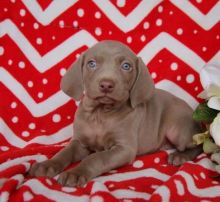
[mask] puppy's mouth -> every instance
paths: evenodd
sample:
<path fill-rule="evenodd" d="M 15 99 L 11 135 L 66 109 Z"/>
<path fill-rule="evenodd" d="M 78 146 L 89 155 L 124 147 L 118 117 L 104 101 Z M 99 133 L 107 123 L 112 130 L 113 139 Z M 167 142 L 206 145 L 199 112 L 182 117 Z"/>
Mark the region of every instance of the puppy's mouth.
<path fill-rule="evenodd" d="M 99 103 L 104 104 L 108 104 L 106 105 L 113 104 L 117 101 L 115 99 L 110 97 L 107 95 L 102 95 L 104 96 L 99 96 L 94 99 L 97 100 Z"/>

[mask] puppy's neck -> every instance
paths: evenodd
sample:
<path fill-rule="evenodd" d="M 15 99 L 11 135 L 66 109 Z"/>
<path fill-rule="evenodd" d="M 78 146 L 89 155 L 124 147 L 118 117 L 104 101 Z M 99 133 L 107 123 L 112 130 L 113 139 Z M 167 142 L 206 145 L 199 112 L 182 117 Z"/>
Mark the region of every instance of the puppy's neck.
<path fill-rule="evenodd" d="M 97 110 L 102 111 L 104 113 L 109 113 L 121 110 L 123 108 L 126 106 L 128 106 L 127 103 L 121 103 L 107 104 L 103 104 L 96 100 L 92 99 L 85 95 L 82 100 L 81 103 L 82 108 L 86 111 L 91 113 Z"/>

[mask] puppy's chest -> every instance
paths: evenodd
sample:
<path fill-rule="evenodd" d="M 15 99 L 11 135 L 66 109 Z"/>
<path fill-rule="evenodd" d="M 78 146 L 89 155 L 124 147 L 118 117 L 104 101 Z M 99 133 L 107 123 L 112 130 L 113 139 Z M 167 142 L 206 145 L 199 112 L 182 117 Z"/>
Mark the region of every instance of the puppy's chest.
<path fill-rule="evenodd" d="M 109 147 L 109 142 L 108 144 L 110 137 L 109 124 L 110 124 L 108 120 L 104 118 L 95 117 L 91 116 L 92 117 L 87 117 L 86 119 L 79 121 L 82 123 L 80 129 L 80 134 L 78 138 L 80 139 L 81 143 L 93 151 L 100 151 L 105 149 Z"/>

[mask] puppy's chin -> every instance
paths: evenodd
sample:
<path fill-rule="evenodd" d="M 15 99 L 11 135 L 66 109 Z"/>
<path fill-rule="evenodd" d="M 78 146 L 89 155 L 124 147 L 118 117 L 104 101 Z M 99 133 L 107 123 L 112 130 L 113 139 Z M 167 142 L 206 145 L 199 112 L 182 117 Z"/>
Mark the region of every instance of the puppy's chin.
<path fill-rule="evenodd" d="M 106 96 L 101 96 L 94 99 L 99 102 L 101 104 L 107 104 L 107 105 L 111 104 L 115 104 L 117 101 L 114 99 L 110 97 Z"/>
<path fill-rule="evenodd" d="M 85 91 L 85 95 L 91 100 L 93 100 L 94 104 L 96 103 L 96 105 L 104 105 L 115 106 L 113 107 L 119 106 L 125 103 L 129 98 L 129 92 L 124 92 L 120 94 L 108 93 L 102 93 L 95 91 Z"/>

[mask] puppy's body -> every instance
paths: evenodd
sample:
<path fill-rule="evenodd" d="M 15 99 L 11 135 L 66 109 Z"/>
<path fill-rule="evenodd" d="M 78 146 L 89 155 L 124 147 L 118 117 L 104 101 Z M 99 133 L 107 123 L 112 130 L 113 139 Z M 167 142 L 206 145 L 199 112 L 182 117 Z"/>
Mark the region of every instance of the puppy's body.
<path fill-rule="evenodd" d="M 172 154 L 169 158 L 169 162 L 178 165 L 188 160 L 192 159 L 201 151 L 192 145 L 192 135 L 199 132 L 200 128 L 192 119 L 192 109 L 182 100 L 162 90 L 155 89 L 153 82 L 142 60 L 135 55 L 132 51 L 122 44 L 114 41 L 105 41 L 99 43 L 86 51 L 68 71 L 62 80 L 61 87 L 65 93 L 78 100 L 82 97 L 83 89 L 85 93 L 79 107 L 76 111 L 74 123 L 74 136 L 70 144 L 50 160 L 33 165 L 30 174 L 38 176 L 45 175 L 51 177 L 56 175 L 72 162 L 82 160 L 80 164 L 72 169 L 61 173 L 58 180 L 61 184 L 69 186 L 81 186 L 94 177 L 125 164 L 132 162 L 137 155 L 153 152 L 161 148 L 166 148 L 171 146 L 175 146 L 179 152 Z"/>
<path fill-rule="evenodd" d="M 114 141 L 114 144 L 125 144 L 125 140 L 131 146 L 134 153 L 138 155 L 153 152 L 163 147 L 170 148 L 172 143 L 181 151 L 193 147 L 192 143 L 191 136 L 184 135 L 192 132 L 193 129 L 198 132 L 197 124 L 192 121 L 192 109 L 182 100 L 163 90 L 155 89 L 155 93 L 151 99 L 147 102 L 139 105 L 134 109 L 127 104 L 125 104 L 118 109 L 110 108 L 105 109 L 104 106 L 97 106 L 91 109 L 82 101 L 76 113 L 76 117 L 74 123 L 74 130 L 75 132 L 74 139 L 78 139 L 83 145 L 93 151 L 99 151 L 110 148 Z M 188 146 L 182 143 L 188 141 Z M 163 98 L 163 106 L 161 103 L 161 98 Z M 181 112 L 183 116 L 179 116 Z M 181 131 L 178 130 L 181 126 Z"/>

